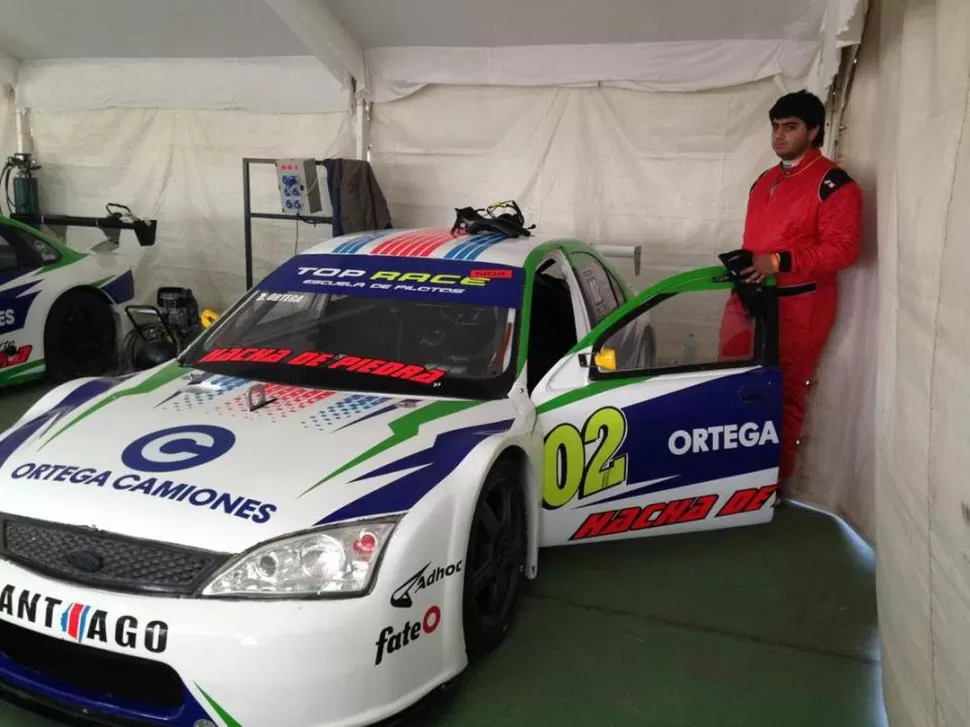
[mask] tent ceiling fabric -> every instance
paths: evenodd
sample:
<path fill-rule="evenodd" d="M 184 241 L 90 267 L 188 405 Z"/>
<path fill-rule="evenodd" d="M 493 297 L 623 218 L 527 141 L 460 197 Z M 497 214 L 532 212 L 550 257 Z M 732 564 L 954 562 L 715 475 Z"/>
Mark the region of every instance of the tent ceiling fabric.
<path fill-rule="evenodd" d="M 116 108 L 151 109 L 236 110 L 262 113 L 286 113 L 290 114 L 346 112 L 349 107 L 349 91 L 313 56 L 223 59 L 179 59 L 47 60 L 22 62 L 17 79 L 17 105 L 22 108 L 62 111 Z"/>
<path fill-rule="evenodd" d="M 242 58 L 272 56 L 307 55 L 308 51 L 264 0 L 29 0 L 0 0 L 0 51 L 26 61 L 72 58 L 84 59 L 147 58 Z"/>
<path fill-rule="evenodd" d="M 550 0 L 546 3 L 497 0 L 487 5 L 473 0 L 369 0 L 123 0 L 0 0 L 0 52 L 20 60 L 17 105 L 56 108 L 136 107 L 232 108 L 294 112 L 346 110 L 348 89 L 333 59 L 341 59 L 359 76 L 354 45 L 362 51 L 367 69 L 365 83 L 372 101 L 387 102 L 402 98 L 429 84 L 531 86 L 608 85 L 654 91 L 694 91 L 728 87 L 773 77 L 784 87 L 806 87 L 824 93 L 838 67 L 840 46 L 859 42 L 867 0 L 617 0 Z M 275 77 L 275 89 L 268 101 L 260 101 L 245 77 L 250 74 L 260 82 Z M 335 81 L 330 85 L 311 69 L 314 63 Z M 331 25 L 331 38 L 309 37 Z M 0 79 L 13 73 L 0 59 Z M 294 17 L 308 20 L 293 30 Z M 191 80 L 198 90 L 183 88 Z"/>
<path fill-rule="evenodd" d="M 860 42 L 866 0 L 724 0 L 715 4 L 702 0 L 602 0 L 596 4 L 574 0 L 549 6 L 502 0 L 485 5 L 468 0 L 417 0 L 404 6 L 391 0 L 377 0 L 364 6 L 351 0 L 329 0 L 333 13 L 366 47 L 370 90 L 376 102 L 400 99 L 427 84 L 534 86 L 602 84 L 653 91 L 686 92 L 728 87 L 774 77 L 785 87 L 807 87 L 822 95 L 839 68 L 839 47 Z"/>
<path fill-rule="evenodd" d="M 440 46 L 451 47 L 491 47 L 643 43 L 689 41 L 718 41 L 726 39 L 768 39 L 817 40 L 827 2 L 815 0 L 739 0 L 597 0 L 553 0 L 549 2 L 523 2 L 519 0 L 422 0 L 368 0 L 326 0 L 332 13 L 365 48 Z"/>

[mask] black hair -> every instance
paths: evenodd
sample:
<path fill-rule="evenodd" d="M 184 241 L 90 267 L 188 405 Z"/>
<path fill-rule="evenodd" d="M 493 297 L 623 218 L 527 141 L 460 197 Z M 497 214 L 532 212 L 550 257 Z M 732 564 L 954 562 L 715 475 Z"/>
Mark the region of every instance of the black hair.
<path fill-rule="evenodd" d="M 821 147 L 824 142 L 825 106 L 817 96 L 806 90 L 796 92 L 787 94 L 778 99 L 769 112 L 769 119 L 774 120 L 793 117 L 802 120 L 808 129 L 818 128 L 818 133 L 813 143 L 813 147 Z"/>

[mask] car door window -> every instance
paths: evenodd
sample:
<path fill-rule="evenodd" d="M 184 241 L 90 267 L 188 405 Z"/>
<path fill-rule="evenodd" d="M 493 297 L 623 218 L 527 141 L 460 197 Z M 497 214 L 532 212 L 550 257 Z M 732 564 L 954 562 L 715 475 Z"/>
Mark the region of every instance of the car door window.
<path fill-rule="evenodd" d="M 597 349 L 601 353 L 600 363 L 592 369 L 599 375 L 654 374 L 660 372 L 682 370 L 701 370 L 756 362 L 760 331 L 757 319 L 749 315 L 730 288 L 662 295 L 654 303 L 610 332 Z"/>
<path fill-rule="evenodd" d="M 540 264 L 534 277 L 531 301 L 527 372 L 527 388 L 530 393 L 539 381 L 578 341 L 577 322 L 570 286 L 565 277 L 562 263 L 557 255 Z"/>
<path fill-rule="evenodd" d="M 610 284 L 616 299 L 619 303 L 621 305 L 627 301 L 627 297 L 618 280 L 611 274 L 609 277 Z"/>
<path fill-rule="evenodd" d="M 570 257 L 589 315 L 591 323 L 594 327 L 621 304 L 616 295 L 609 275 L 600 263 L 593 256 L 586 253 L 572 253 Z"/>
<path fill-rule="evenodd" d="M 60 255 L 53 247 L 42 240 L 17 228 L 11 226 L 0 224 L 0 273 L 5 273 L 33 269 L 40 266 L 52 264 L 60 261 Z"/>

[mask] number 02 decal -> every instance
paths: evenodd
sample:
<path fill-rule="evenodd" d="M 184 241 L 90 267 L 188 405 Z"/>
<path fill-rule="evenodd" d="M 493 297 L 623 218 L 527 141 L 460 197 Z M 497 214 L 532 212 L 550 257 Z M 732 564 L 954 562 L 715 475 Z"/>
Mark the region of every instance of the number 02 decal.
<path fill-rule="evenodd" d="M 627 474 L 627 455 L 616 456 L 627 435 L 627 423 L 622 411 L 611 406 L 596 411 L 586 420 L 581 431 L 569 423 L 560 424 L 546 436 L 544 450 L 544 508 L 557 510 L 577 496 L 581 499 L 606 489 L 626 483 Z M 595 445 L 588 460 L 586 450 L 587 445 Z"/>

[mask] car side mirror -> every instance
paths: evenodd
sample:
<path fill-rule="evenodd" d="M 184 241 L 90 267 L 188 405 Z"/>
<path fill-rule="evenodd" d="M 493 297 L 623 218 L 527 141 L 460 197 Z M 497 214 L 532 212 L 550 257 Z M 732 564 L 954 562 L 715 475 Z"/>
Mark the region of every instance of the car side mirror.
<path fill-rule="evenodd" d="M 597 367 L 613 371 L 616 370 L 616 351 L 611 348 L 604 348 L 594 354 L 594 362 Z"/>

